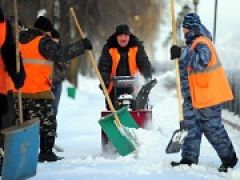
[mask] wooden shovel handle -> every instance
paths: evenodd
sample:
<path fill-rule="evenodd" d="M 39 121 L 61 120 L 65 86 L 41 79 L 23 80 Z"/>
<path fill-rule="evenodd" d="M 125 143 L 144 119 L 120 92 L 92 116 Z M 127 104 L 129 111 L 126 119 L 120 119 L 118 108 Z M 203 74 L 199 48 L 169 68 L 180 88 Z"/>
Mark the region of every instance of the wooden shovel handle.
<path fill-rule="evenodd" d="M 183 116 L 183 112 L 182 103 L 183 103 L 181 91 L 180 77 L 179 66 L 179 59 L 176 59 L 175 61 L 176 77 L 176 86 L 178 102 L 179 112 L 179 119 L 181 122 L 184 118 Z M 175 11 L 174 0 L 171 0 L 170 2 L 170 6 L 172 22 L 172 43 L 176 45 L 177 40 L 176 35 L 176 26 Z"/>
<path fill-rule="evenodd" d="M 109 96 L 109 94 L 103 80 L 101 75 L 96 64 L 96 61 L 94 59 L 94 55 L 93 57 L 92 51 L 88 50 L 87 52 L 90 58 L 87 58 L 90 60 L 91 64 L 94 69 L 99 80 L 104 93 L 104 95 L 106 99 L 111 111 L 113 114 L 117 124 L 118 124 L 119 127 L 121 127 L 121 123 L 111 100 Z M 74 9 L 71 6 L 70 10 L 71 16 L 72 16 L 76 26 L 81 38 L 85 38 L 85 36 L 83 32 L 79 22 L 76 16 Z"/>
<path fill-rule="evenodd" d="M 15 35 L 16 51 L 16 72 L 19 73 L 20 73 L 20 65 L 19 48 L 19 40 L 18 23 L 18 15 L 17 4 L 17 0 L 14 0 L 13 4 L 14 8 L 14 13 L 15 19 L 14 17 L 15 22 L 14 20 L 15 30 Z M 23 116 L 22 99 L 22 95 L 20 91 L 21 90 L 17 90 L 18 99 L 19 113 L 20 122 L 19 122 L 21 127 L 22 124 L 23 126 Z"/>

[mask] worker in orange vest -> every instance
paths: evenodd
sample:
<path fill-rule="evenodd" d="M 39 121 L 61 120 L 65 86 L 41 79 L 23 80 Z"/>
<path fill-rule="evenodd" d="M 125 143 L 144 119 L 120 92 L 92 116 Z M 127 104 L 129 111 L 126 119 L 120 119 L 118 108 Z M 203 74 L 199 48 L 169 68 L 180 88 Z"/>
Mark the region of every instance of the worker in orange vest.
<path fill-rule="evenodd" d="M 13 92 L 12 94 L 13 87 L 9 85 L 11 84 L 12 81 L 14 85 L 16 89 L 18 89 L 23 86 L 24 81 L 25 77 L 25 73 L 21 59 L 20 61 L 20 72 L 16 72 L 16 46 L 14 37 L 13 32 L 13 28 L 9 22 L 5 19 L 4 14 L 1 7 L 0 8 L 0 53 L 1 51 L 0 58 L 0 130 L 15 125 L 15 116 L 12 117 L 14 118 L 4 118 L 10 111 L 14 110 L 14 103 Z M 0 148 L 3 148 L 4 143 L 3 142 L 3 135 L 0 135 Z M 0 172 L 1 174 L 1 170 L 3 157 L 0 154 Z"/>
<path fill-rule="evenodd" d="M 30 28 L 20 32 L 20 52 L 21 52 L 26 73 L 26 79 L 24 85 L 21 89 L 23 100 L 23 109 L 25 117 L 23 118 L 26 120 L 36 118 L 40 119 L 40 145 L 39 162 L 50 161 L 56 161 L 62 159 L 62 158 L 58 156 L 52 151 L 55 141 L 57 124 L 55 115 L 52 104 L 54 97 L 51 90 L 52 86 L 52 82 L 51 77 L 53 69 L 53 62 L 58 61 L 68 61 L 78 56 L 83 54 L 85 49 L 92 50 L 92 45 L 90 40 L 86 38 L 65 46 L 61 45 L 53 40 L 50 33 L 53 31 L 53 26 L 49 19 L 43 16 L 39 16 L 34 23 L 34 28 Z"/>
<path fill-rule="evenodd" d="M 112 76 L 130 76 L 135 77 L 133 76 L 141 75 L 147 80 L 152 78 L 152 71 L 151 64 L 145 51 L 143 44 L 136 36 L 132 34 L 128 25 L 126 24 L 120 24 L 116 26 L 116 30 L 108 39 L 102 50 L 102 52 L 99 61 L 98 67 L 102 77 L 110 95 L 111 101 L 115 102 L 117 97 L 124 93 L 132 94 L 133 90 L 132 88 L 118 88 L 116 94 L 113 91 L 113 87 Z M 116 109 L 116 103 L 113 103 Z"/>
<path fill-rule="evenodd" d="M 182 147 L 182 158 L 180 162 L 172 161 L 172 166 L 177 166 L 183 164 L 191 165 L 198 163 L 200 154 L 200 146 L 202 134 L 206 135 L 205 136 L 215 149 L 222 162 L 222 163 L 218 170 L 221 172 L 227 172 L 228 168 L 232 168 L 236 165 L 238 160 L 233 145 L 222 123 L 221 116 L 222 104 L 233 99 L 233 96 L 226 76 L 212 40 L 211 34 L 201 22 L 199 16 L 194 13 L 189 13 L 184 17 L 183 24 L 183 29 L 186 45 L 184 48 L 174 45 L 171 48 L 171 59 L 180 58 L 179 62 L 180 72 L 181 90 L 184 101 L 183 105 L 184 121 L 182 121 L 182 126 L 189 131 Z"/>

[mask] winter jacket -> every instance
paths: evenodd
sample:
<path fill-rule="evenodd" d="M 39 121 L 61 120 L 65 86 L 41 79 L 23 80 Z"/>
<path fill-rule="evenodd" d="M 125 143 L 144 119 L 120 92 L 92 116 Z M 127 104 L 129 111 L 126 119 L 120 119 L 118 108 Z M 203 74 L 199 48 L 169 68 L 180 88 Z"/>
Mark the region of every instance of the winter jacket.
<path fill-rule="evenodd" d="M 209 32 L 202 24 L 190 30 L 185 36 L 185 41 L 186 45 L 183 49 L 181 55 L 179 63 L 180 71 L 181 89 L 183 98 L 184 98 L 183 108 L 184 112 L 184 116 L 188 116 L 189 110 L 193 108 L 192 103 L 189 85 L 188 73 L 188 69 L 190 68 L 195 71 L 202 71 L 206 69 L 211 59 L 212 54 L 210 49 L 206 43 L 197 43 L 193 51 L 192 47 L 191 47 L 195 39 L 201 36 L 204 36 L 210 40 L 212 39 L 210 32 Z"/>
<path fill-rule="evenodd" d="M 7 113 L 9 110 L 9 106 L 13 107 L 12 103 L 8 102 L 8 98 L 7 94 L 10 89 L 11 91 L 11 87 L 9 85 L 11 81 L 13 81 L 16 88 L 20 88 L 23 85 L 25 77 L 25 73 L 22 62 L 20 57 L 20 71 L 18 74 L 16 71 L 16 47 L 15 40 L 13 34 L 13 29 L 10 23 L 5 21 L 4 15 L 2 10 L 0 6 L 0 53 L 1 51 L 0 58 L 0 121 L 2 117 L 1 117 L 3 113 Z M 1 123 L 0 128 L 4 127 Z"/>
<path fill-rule="evenodd" d="M 21 31 L 19 40 L 21 44 L 21 49 L 25 51 L 24 54 L 24 60 L 31 59 L 43 60 L 47 63 L 42 63 L 46 65 L 46 66 L 51 64 L 51 62 L 65 62 L 70 60 L 77 56 L 78 56 L 84 53 L 84 46 L 81 40 L 69 45 L 63 46 L 53 41 L 51 37 L 49 37 L 39 30 L 37 29 L 29 29 L 26 31 Z M 26 89 L 25 93 L 29 95 L 30 94 L 47 91 L 47 92 L 51 92 L 52 81 L 49 77 L 50 73 L 49 68 L 45 67 L 46 72 L 41 68 L 45 73 L 37 72 L 32 71 L 37 67 L 32 67 L 37 65 L 37 66 L 41 67 L 44 65 L 38 64 L 34 64 L 28 63 L 31 64 L 30 70 L 28 67 L 27 77 L 28 75 L 28 80 L 24 85 Z M 53 98 L 48 94 L 44 94 L 44 96 L 37 94 L 36 93 L 37 97 L 33 96 L 24 96 L 27 98 L 37 98 L 44 99 Z M 28 53 L 28 47 L 34 51 Z M 39 81 L 33 80 L 39 78 L 43 80 Z M 36 73 L 41 73 L 37 76 L 35 76 Z M 40 88 L 37 91 L 37 87 L 42 87 Z M 26 62 L 25 66 L 27 66 L 27 62 Z"/>
<path fill-rule="evenodd" d="M 23 94 L 27 93 L 31 94 L 43 92 L 52 90 L 51 89 L 52 84 L 51 80 L 51 78 L 53 67 L 53 62 L 48 60 L 40 54 L 38 47 L 40 40 L 44 37 L 42 36 L 38 36 L 31 41 L 25 44 L 20 44 L 20 51 L 22 55 L 23 59 L 24 67 L 26 71 L 27 75 L 26 80 L 23 87 L 22 86 L 21 91 Z"/>
<path fill-rule="evenodd" d="M 198 71 L 200 70 L 194 70 L 190 65 L 188 68 L 188 76 L 190 88 L 191 96 L 193 107 L 198 108 L 204 108 L 220 104 L 222 103 L 233 99 L 233 97 L 231 89 L 227 79 L 220 61 L 219 60 L 215 49 L 211 41 L 207 38 L 203 36 L 198 36 L 193 42 L 191 46 L 193 50 L 198 44 L 202 43 L 208 46 L 209 49 L 211 54 L 210 60 L 207 67 L 205 69 Z"/>
<path fill-rule="evenodd" d="M 110 82 L 111 82 L 113 61 L 110 53 L 110 49 L 117 49 L 120 56 L 120 59 L 117 67 L 116 68 L 116 76 L 131 76 L 130 67 L 129 68 L 128 58 L 128 54 L 130 49 L 137 48 L 136 57 L 133 58 L 136 59 L 136 63 L 137 67 L 138 68 L 140 73 L 147 79 L 151 78 L 152 69 L 151 68 L 151 64 L 145 51 L 142 42 L 135 36 L 130 34 L 130 38 L 128 46 L 126 48 L 122 48 L 118 45 L 115 34 L 111 35 L 113 36 L 110 36 L 103 48 L 102 53 L 100 57 L 98 67 L 106 86 L 109 86 Z"/>
<path fill-rule="evenodd" d="M 25 31 L 21 31 L 20 34 L 19 40 L 21 44 L 26 44 L 33 40 L 34 39 L 39 36 L 45 36 L 41 38 L 41 39 L 38 46 L 40 54 L 47 59 L 56 62 L 63 62 L 68 61 L 74 58 L 75 57 L 80 55 L 84 53 L 84 46 L 82 42 L 82 40 L 80 40 L 72 44 L 63 46 L 64 45 L 61 45 L 52 40 L 52 38 L 45 35 L 44 33 L 37 29 L 29 29 Z"/>
<path fill-rule="evenodd" d="M 23 67 L 21 57 L 20 60 L 20 72 L 16 72 L 16 49 L 15 40 L 13 36 L 13 29 L 11 25 L 7 20 L 7 22 L 3 21 L 5 22 L 0 22 L 1 30 L 1 49 L 0 70 L 0 82 L 1 80 L 0 87 L 0 93 L 4 94 L 6 95 L 8 91 L 12 90 L 14 88 L 13 86 L 13 82 L 15 86 L 17 88 L 18 88 L 22 87 L 25 77 L 25 72 Z"/>
<path fill-rule="evenodd" d="M 67 75 L 68 68 L 70 67 L 70 62 L 68 61 L 66 62 L 55 62 L 54 64 L 54 68 L 52 78 L 53 84 L 55 83 L 59 83 L 66 79 Z"/>

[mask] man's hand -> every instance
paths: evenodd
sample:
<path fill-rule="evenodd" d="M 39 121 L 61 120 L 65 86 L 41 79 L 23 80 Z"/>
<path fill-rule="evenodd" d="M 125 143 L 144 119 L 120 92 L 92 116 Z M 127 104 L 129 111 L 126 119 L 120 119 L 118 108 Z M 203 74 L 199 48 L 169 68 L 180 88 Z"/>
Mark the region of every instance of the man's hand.
<path fill-rule="evenodd" d="M 171 60 L 173 60 L 177 58 L 180 58 L 181 54 L 181 48 L 179 46 L 175 45 L 173 45 L 170 50 L 171 56 Z"/>
<path fill-rule="evenodd" d="M 13 81 L 16 89 L 17 89 L 21 88 L 24 84 L 25 77 L 25 73 L 26 72 L 22 71 L 21 72 L 16 74 L 15 76 L 14 74 Z"/>
<path fill-rule="evenodd" d="M 92 50 L 93 49 L 91 41 L 87 38 L 86 38 L 82 39 L 82 40 L 84 47 L 84 49 L 88 50 Z"/>

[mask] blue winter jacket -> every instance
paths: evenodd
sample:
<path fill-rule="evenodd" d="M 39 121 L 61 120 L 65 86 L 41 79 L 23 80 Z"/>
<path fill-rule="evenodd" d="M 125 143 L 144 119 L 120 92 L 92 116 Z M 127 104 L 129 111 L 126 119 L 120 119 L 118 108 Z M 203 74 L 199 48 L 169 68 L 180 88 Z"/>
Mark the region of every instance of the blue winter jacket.
<path fill-rule="evenodd" d="M 210 60 L 211 54 L 209 49 L 207 45 L 203 44 L 197 44 L 197 46 L 192 51 L 191 46 L 192 42 L 199 36 L 203 36 L 208 37 L 212 41 L 212 37 L 210 32 L 206 29 L 204 25 L 200 25 L 190 30 L 185 36 L 185 42 L 186 46 L 182 49 L 182 51 L 179 63 L 180 73 L 181 90 L 184 101 L 183 106 L 184 115 L 184 119 L 190 116 L 192 116 L 193 110 L 190 93 L 189 87 L 188 76 L 187 68 L 189 65 L 192 69 L 197 70 L 202 70 L 207 67 L 208 64 Z"/>

